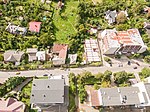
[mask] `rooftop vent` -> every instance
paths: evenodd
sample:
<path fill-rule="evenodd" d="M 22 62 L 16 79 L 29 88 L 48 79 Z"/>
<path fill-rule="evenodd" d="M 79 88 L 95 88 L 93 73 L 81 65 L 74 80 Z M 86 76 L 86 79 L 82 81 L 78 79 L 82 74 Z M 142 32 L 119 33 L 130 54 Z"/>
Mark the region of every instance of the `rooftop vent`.
<path fill-rule="evenodd" d="M 118 87 L 118 93 L 120 93 L 120 89 Z"/>
<path fill-rule="evenodd" d="M 34 97 L 34 94 L 31 95 Z"/>
<path fill-rule="evenodd" d="M 47 86 L 47 88 L 50 88 L 50 86 Z"/>
<path fill-rule="evenodd" d="M 104 95 L 106 95 L 106 92 L 104 92 Z"/>
<path fill-rule="evenodd" d="M 34 83 L 33 86 L 36 86 Z"/>
<path fill-rule="evenodd" d="M 46 95 L 44 95 L 42 96 L 46 97 Z"/>

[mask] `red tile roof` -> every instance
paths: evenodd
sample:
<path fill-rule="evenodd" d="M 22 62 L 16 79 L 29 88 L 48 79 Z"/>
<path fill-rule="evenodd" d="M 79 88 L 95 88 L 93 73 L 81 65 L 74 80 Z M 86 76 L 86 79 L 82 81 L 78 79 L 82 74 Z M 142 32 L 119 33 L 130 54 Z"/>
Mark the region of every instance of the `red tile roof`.
<path fill-rule="evenodd" d="M 29 30 L 32 32 L 39 32 L 40 30 L 41 25 L 40 27 L 41 23 L 41 22 L 30 22 L 29 25 Z"/>
<path fill-rule="evenodd" d="M 25 106 L 25 104 L 23 102 L 19 101 L 15 100 L 17 99 L 12 98 L 8 98 L 7 100 L 2 99 L 1 101 L 0 99 L 0 112 L 24 112 Z"/>
<path fill-rule="evenodd" d="M 55 53 L 59 53 L 59 58 L 66 59 L 67 52 L 68 46 L 67 44 L 54 44 L 53 49 L 52 47 L 52 52 Z"/>
<path fill-rule="evenodd" d="M 100 104 L 98 94 L 98 90 L 92 90 L 90 91 L 91 95 L 91 105 L 94 106 L 100 106 Z"/>

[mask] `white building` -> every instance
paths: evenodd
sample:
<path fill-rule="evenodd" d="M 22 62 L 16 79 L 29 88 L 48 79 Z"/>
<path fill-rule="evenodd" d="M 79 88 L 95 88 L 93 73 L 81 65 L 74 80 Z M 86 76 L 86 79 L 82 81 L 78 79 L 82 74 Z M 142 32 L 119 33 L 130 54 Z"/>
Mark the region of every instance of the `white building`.
<path fill-rule="evenodd" d="M 99 33 L 99 37 L 102 41 L 102 50 L 104 54 L 117 54 L 117 53 L 121 54 L 124 53 L 122 54 L 129 53 L 144 53 L 142 52 L 146 51 L 147 47 L 144 43 L 142 39 L 138 30 L 139 29 L 130 29 L 126 31 L 117 31 L 114 29 L 108 29 L 104 30 L 100 35 Z"/>
<path fill-rule="evenodd" d="M 86 62 L 91 62 L 89 63 L 93 62 L 97 62 L 101 61 L 99 51 L 98 43 L 96 39 L 94 39 L 90 38 L 92 39 L 87 39 L 85 40 L 84 51 L 85 49 Z"/>

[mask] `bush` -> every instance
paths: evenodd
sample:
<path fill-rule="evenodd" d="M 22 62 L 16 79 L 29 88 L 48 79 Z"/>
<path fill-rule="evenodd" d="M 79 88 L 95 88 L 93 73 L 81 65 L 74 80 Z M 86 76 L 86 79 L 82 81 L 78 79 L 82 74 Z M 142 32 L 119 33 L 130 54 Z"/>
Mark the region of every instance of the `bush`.
<path fill-rule="evenodd" d="M 93 86 L 95 90 L 97 90 L 101 87 L 97 84 L 93 84 L 95 85 Z"/>
<path fill-rule="evenodd" d="M 93 62 L 89 65 L 94 66 L 98 66 L 96 67 L 101 66 L 103 65 L 102 62 Z"/>
<path fill-rule="evenodd" d="M 104 60 L 109 63 L 111 63 L 111 59 L 107 57 L 104 57 Z"/>
<path fill-rule="evenodd" d="M 49 62 L 44 63 L 43 68 L 47 69 L 52 68 L 53 65 L 52 62 L 48 61 Z"/>
<path fill-rule="evenodd" d="M 0 61 L 4 61 L 4 58 L 2 54 L 0 54 Z"/>
<path fill-rule="evenodd" d="M 1 86 L 0 87 L 0 96 L 2 97 L 3 96 L 10 91 L 22 83 L 26 78 L 24 77 L 12 77 L 8 78 L 8 80 Z"/>
<path fill-rule="evenodd" d="M 144 60 L 145 62 L 150 63 L 150 55 L 146 56 L 145 55 Z"/>

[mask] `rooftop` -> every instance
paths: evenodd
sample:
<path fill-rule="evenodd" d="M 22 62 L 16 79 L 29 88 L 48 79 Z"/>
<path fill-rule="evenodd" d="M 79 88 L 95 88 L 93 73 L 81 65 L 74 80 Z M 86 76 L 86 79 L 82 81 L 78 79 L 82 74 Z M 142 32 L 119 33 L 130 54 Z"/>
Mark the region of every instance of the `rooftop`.
<path fill-rule="evenodd" d="M 29 23 L 29 30 L 32 32 L 40 32 L 41 22 L 35 22 L 33 21 Z"/>
<path fill-rule="evenodd" d="M 14 25 L 13 26 L 10 22 L 9 24 L 6 28 L 6 30 L 13 34 L 18 34 L 22 35 L 26 34 L 27 30 L 27 28 L 23 27 L 19 27 L 19 24 L 18 26 Z"/>
<path fill-rule="evenodd" d="M 16 62 L 17 60 L 19 62 L 21 60 L 22 56 L 24 53 L 23 51 L 11 50 L 9 50 L 5 52 L 4 55 L 4 61 Z"/>
<path fill-rule="evenodd" d="M 33 82 L 31 94 L 30 101 L 30 103 L 36 103 L 34 104 L 38 103 L 36 104 L 44 103 L 48 104 L 55 103 L 64 103 L 64 79 L 34 79 Z"/>
<path fill-rule="evenodd" d="M 121 45 L 121 44 L 124 45 L 144 45 L 144 43 L 142 39 L 138 30 L 139 29 L 130 29 L 126 31 L 117 31 L 114 29 L 107 29 L 103 32 L 102 33 L 102 38 L 107 37 L 108 45 L 112 47 L 112 46 L 117 47 Z"/>
<path fill-rule="evenodd" d="M 27 51 L 25 52 L 30 53 L 37 53 L 38 49 L 36 48 L 27 48 Z"/>
<path fill-rule="evenodd" d="M 85 42 L 84 48 L 87 60 L 88 61 L 90 62 L 95 61 L 100 61 L 99 52 L 98 43 L 96 39 L 91 39 L 93 38 L 89 39 L 86 39 Z"/>
<path fill-rule="evenodd" d="M 139 95 L 138 97 L 139 89 L 138 87 L 120 87 L 118 88 L 103 88 L 99 89 L 100 95 L 102 101 L 101 102 L 103 106 L 112 106 L 127 105 L 133 105 L 140 104 Z"/>
<path fill-rule="evenodd" d="M 25 106 L 25 104 L 23 102 L 19 101 L 15 100 L 17 99 L 11 98 L 6 99 L 8 100 L 1 99 L 0 102 L 0 112 L 24 112 Z"/>
<path fill-rule="evenodd" d="M 54 44 L 52 48 L 52 52 L 54 53 L 58 53 L 58 58 L 62 59 L 66 59 L 67 52 L 68 46 L 67 44 Z"/>
<path fill-rule="evenodd" d="M 99 97 L 98 92 L 97 90 L 92 90 L 90 91 L 91 95 L 91 105 L 94 106 L 99 106 L 100 104 L 99 99 L 98 101 Z"/>

